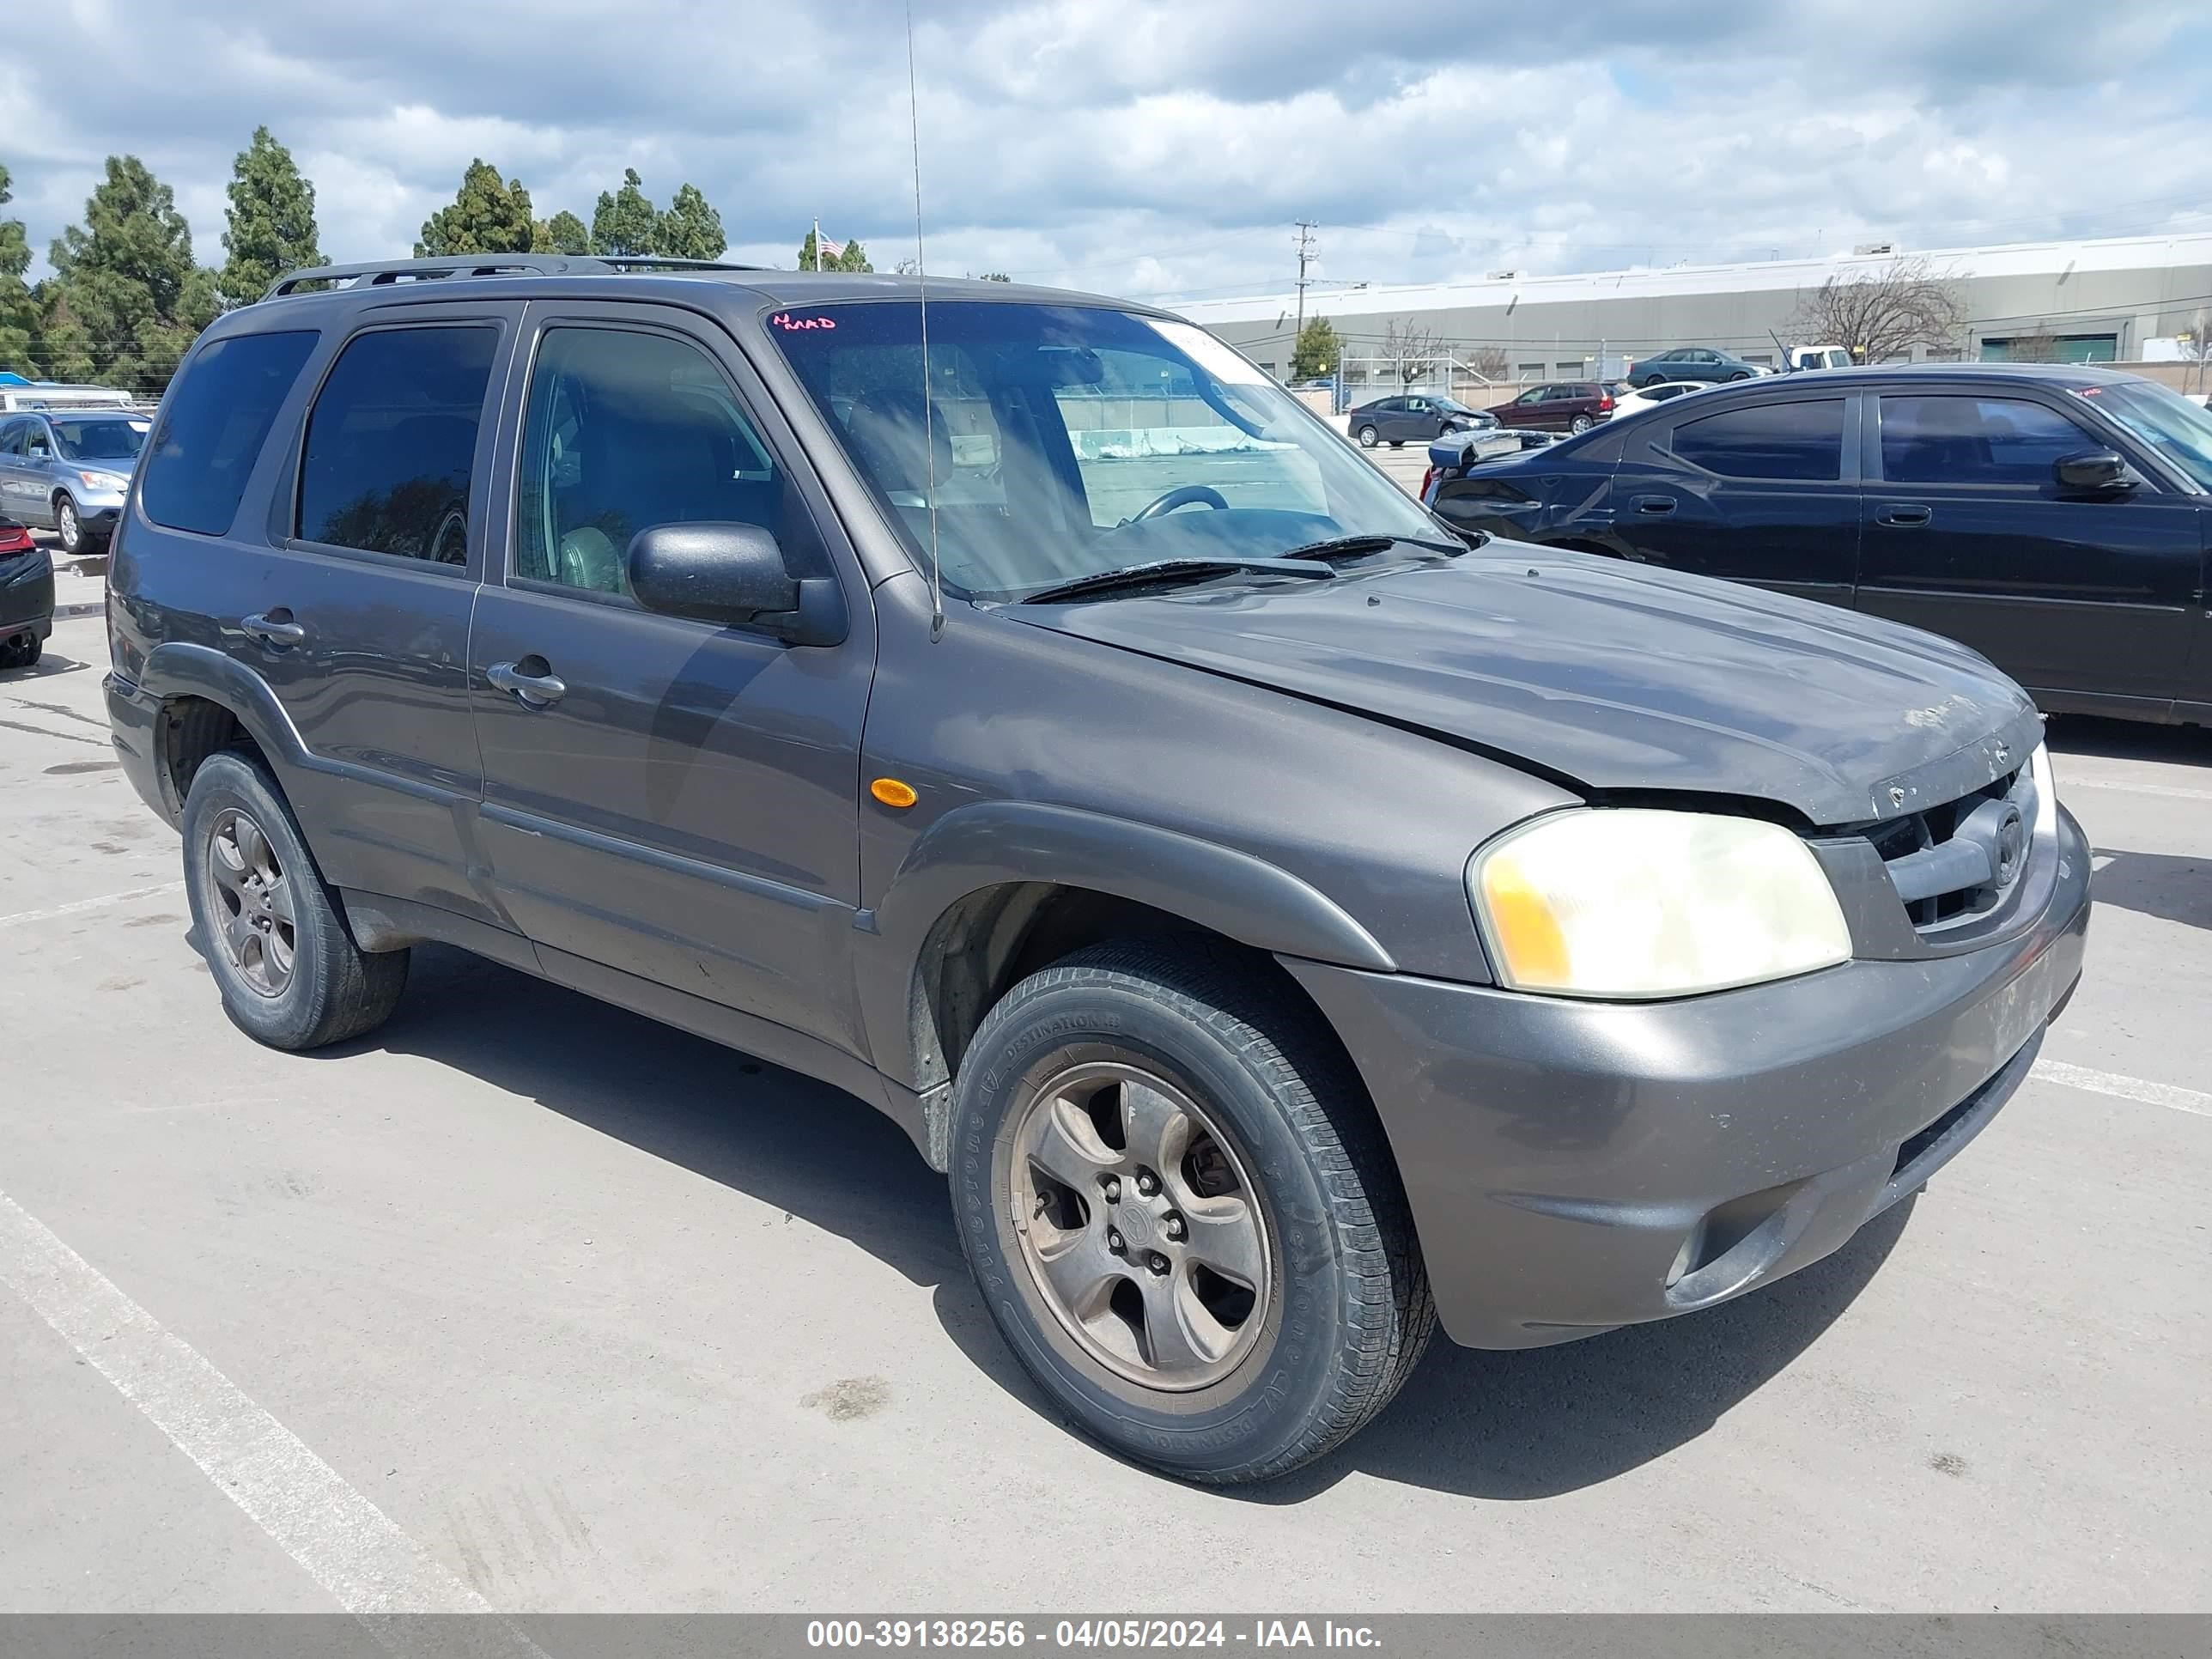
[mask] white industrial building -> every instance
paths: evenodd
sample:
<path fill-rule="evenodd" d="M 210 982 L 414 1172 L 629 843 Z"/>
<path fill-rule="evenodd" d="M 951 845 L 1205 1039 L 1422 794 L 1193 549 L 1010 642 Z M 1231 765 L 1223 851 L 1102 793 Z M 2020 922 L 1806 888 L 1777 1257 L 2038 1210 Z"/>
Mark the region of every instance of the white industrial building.
<path fill-rule="evenodd" d="M 1832 277 L 1881 270 L 1899 259 L 1915 259 L 1957 286 L 1969 320 L 1955 343 L 1916 353 L 1929 359 L 2004 359 L 2017 342 L 2035 341 L 2037 351 L 2075 362 L 2166 360 L 2196 352 L 2212 321 L 2212 232 L 1981 247 L 1917 250 L 1879 246 L 1825 258 L 1542 276 L 1502 270 L 1476 280 L 1439 284 L 1308 289 L 1306 315 L 1326 315 L 1346 339 L 1346 380 L 1390 380 L 1391 370 L 1376 359 L 1392 323 L 1431 330 L 1462 364 L 1489 346 L 1504 355 L 1504 379 L 1521 382 L 1597 373 L 1599 364 L 1687 344 L 1717 347 L 1764 365 L 1777 361 L 1777 343 L 1827 343 L 1795 339 L 1790 324 L 1807 296 Z M 1177 308 L 1264 366 L 1287 376 L 1297 323 L 1294 291 L 1188 304 Z"/>

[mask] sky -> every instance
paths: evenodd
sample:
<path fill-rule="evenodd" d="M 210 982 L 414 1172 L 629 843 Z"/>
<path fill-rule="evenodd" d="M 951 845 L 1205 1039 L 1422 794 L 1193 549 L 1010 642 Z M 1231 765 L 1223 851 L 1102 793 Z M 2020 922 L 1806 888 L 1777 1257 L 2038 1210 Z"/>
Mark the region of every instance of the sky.
<path fill-rule="evenodd" d="M 1296 270 L 1293 221 L 1316 221 L 1314 307 L 1336 286 L 1825 254 L 1876 238 L 1925 248 L 2212 227 L 2212 8 L 2191 0 L 1580 0 L 1362 8 L 1309 0 L 914 0 L 923 222 L 928 266 L 1156 300 L 1285 291 Z M 657 203 L 693 181 L 720 210 L 736 260 L 789 266 L 812 219 L 833 239 L 861 238 L 879 270 L 914 253 L 915 208 L 904 11 L 873 0 L 811 7 L 738 0 L 229 0 L 207 8 L 149 0 L 41 0 L 39 24 L 0 60 L 0 156 L 37 250 L 77 218 L 109 153 L 134 152 L 175 190 L 203 263 L 220 264 L 229 167 L 258 123 L 269 125 L 315 184 L 325 252 L 343 260 L 402 257 L 477 155 L 529 187 L 538 216 L 591 207 L 634 166 Z"/>

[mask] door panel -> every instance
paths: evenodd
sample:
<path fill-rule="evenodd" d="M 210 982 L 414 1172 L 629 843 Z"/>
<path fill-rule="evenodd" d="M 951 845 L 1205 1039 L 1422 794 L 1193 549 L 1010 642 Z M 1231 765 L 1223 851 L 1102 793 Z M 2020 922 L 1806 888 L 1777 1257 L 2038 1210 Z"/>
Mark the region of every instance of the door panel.
<path fill-rule="evenodd" d="M 467 643 L 482 566 L 483 523 L 494 422 L 485 413 L 489 390 L 500 383 L 520 307 L 471 306 L 465 313 L 409 307 L 404 326 L 372 320 L 307 367 L 321 380 L 289 451 L 285 477 L 270 512 L 278 544 L 257 546 L 243 523 L 233 544 L 241 549 L 224 627 L 227 652 L 270 685 L 306 747 L 327 767 L 310 787 L 319 795 L 310 830 L 326 876 L 337 884 L 439 907 L 483 921 L 503 921 L 471 870 L 481 863 L 469 839 L 482 776 L 466 689 Z"/>
<path fill-rule="evenodd" d="M 471 694 L 484 769 L 483 834 L 496 892 L 522 929 L 538 944 L 860 1050 L 847 965 L 856 888 L 860 740 L 874 654 L 866 615 L 837 647 L 792 648 L 763 635 L 644 611 L 629 594 L 622 554 L 634 533 L 655 523 L 737 520 L 775 532 L 795 575 L 839 569 L 787 457 L 795 452 L 781 428 L 765 429 L 751 411 L 766 406 L 732 344 L 652 307 L 533 308 L 533 367 L 520 417 L 505 585 L 486 587 L 474 624 Z"/>
<path fill-rule="evenodd" d="M 1629 441 L 1611 488 L 1615 537 L 1650 562 L 1850 606 L 1860 538 L 1858 487 L 1855 478 L 1855 400 L 1832 398 L 1737 406 L 1717 415 L 1692 417 L 1695 399 L 1681 404 L 1685 417 Z"/>
<path fill-rule="evenodd" d="M 2161 705 L 2180 695 L 2203 581 L 2203 509 L 2191 498 L 2160 494 L 2146 481 L 2133 492 L 2096 500 L 2062 495 L 2049 470 L 2060 454 L 2112 446 L 2038 399 L 1993 397 L 1885 395 L 1866 453 L 1883 476 L 1865 487 L 1860 608 L 1955 638 L 1981 652 L 2029 689 L 2088 708 L 2100 697 Z"/>

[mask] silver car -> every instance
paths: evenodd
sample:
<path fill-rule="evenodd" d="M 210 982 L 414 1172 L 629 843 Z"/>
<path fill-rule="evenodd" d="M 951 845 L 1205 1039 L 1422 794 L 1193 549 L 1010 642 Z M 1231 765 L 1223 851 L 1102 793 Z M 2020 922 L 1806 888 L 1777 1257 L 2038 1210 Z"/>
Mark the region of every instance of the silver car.
<path fill-rule="evenodd" d="M 111 535 L 150 425 L 150 417 L 142 410 L 99 410 L 30 412 L 0 417 L 0 516 L 57 530 L 64 552 L 75 554 L 104 546 Z"/>

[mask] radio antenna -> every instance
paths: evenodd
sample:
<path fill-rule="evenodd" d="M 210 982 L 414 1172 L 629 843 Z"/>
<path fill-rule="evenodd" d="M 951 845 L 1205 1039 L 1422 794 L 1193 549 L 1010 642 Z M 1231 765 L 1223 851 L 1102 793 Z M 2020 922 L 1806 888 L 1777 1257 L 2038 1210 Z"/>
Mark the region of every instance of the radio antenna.
<path fill-rule="evenodd" d="M 921 160 L 911 0 L 905 0 L 904 13 L 908 74 L 916 246 L 916 272 L 920 295 L 920 322 L 922 393 L 926 444 L 929 538 L 929 586 L 932 608 L 931 638 L 933 643 L 941 637 L 944 623 L 934 466 L 933 400 L 932 394 L 928 349 L 926 259 L 924 255 Z"/>

